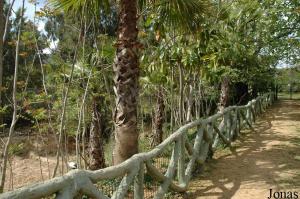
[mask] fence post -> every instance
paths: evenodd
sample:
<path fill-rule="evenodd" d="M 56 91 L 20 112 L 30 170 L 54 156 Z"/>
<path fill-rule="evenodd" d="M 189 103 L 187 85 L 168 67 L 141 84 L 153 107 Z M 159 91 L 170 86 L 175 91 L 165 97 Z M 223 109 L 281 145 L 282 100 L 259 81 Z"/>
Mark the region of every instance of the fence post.
<path fill-rule="evenodd" d="M 224 130 L 220 129 L 222 133 L 223 130 L 225 136 L 230 139 L 230 111 L 227 111 L 224 115 L 224 125 L 223 129 Z"/>
<path fill-rule="evenodd" d="M 254 100 L 252 104 L 251 109 L 253 120 L 254 123 L 256 120 L 256 107 L 255 109 L 256 105 L 256 100 Z"/>
<path fill-rule="evenodd" d="M 256 98 L 255 104 L 254 105 L 254 109 L 255 115 L 256 117 L 259 113 L 259 107 L 258 106 L 259 102 L 259 98 Z"/>
<path fill-rule="evenodd" d="M 268 98 L 267 96 L 264 96 L 264 110 L 265 112 L 267 108 Z"/>
<path fill-rule="evenodd" d="M 236 124 L 237 120 L 236 115 L 236 108 L 234 108 L 234 110 L 233 108 L 231 112 L 233 113 L 230 113 L 230 141 L 233 141 L 235 138 Z"/>
<path fill-rule="evenodd" d="M 238 125 L 239 120 L 238 117 L 238 108 L 234 108 L 233 113 L 233 117 L 232 121 L 233 119 L 233 124 L 232 133 L 233 137 L 232 137 L 234 141 L 238 136 L 239 134 L 238 130 L 239 132 Z"/>
<path fill-rule="evenodd" d="M 185 183 L 185 153 L 184 155 L 185 151 L 185 136 L 183 135 L 179 138 L 178 142 L 180 143 L 178 144 L 179 150 L 178 167 L 178 170 L 177 175 L 179 184 L 181 185 Z"/>
<path fill-rule="evenodd" d="M 238 137 L 240 133 L 241 128 L 239 127 L 241 127 L 240 116 L 241 118 L 240 113 L 240 109 L 238 108 L 236 108 L 236 137 Z"/>
<path fill-rule="evenodd" d="M 213 134 L 212 143 L 212 147 L 213 151 L 215 150 L 218 145 L 219 139 L 219 134 L 215 132 L 214 127 L 213 129 L 214 121 L 212 121 L 208 123 L 207 126 L 207 130 L 209 134 L 211 131 L 212 136 Z M 219 129 L 221 129 L 220 127 L 222 126 L 219 126 Z M 222 124 L 223 123 L 219 124 L 222 125 Z"/>
<path fill-rule="evenodd" d="M 263 112 L 263 100 L 265 99 L 261 98 L 260 97 L 259 104 L 259 111 L 261 115 Z"/>
<path fill-rule="evenodd" d="M 139 172 L 138 173 L 135 179 L 134 184 L 134 199 L 143 199 L 144 197 L 144 164 L 143 160 L 140 164 Z"/>
<path fill-rule="evenodd" d="M 251 116 L 250 106 L 246 108 L 246 119 L 251 125 L 252 121 Z M 249 103 L 249 105 L 250 105 L 250 104 Z"/>

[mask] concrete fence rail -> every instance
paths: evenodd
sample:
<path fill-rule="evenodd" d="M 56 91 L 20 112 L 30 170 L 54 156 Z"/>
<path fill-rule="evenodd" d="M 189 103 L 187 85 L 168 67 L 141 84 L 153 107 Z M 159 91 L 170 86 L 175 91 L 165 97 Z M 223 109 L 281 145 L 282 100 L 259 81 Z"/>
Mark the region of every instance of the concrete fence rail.
<path fill-rule="evenodd" d="M 155 194 L 154 199 L 164 198 L 165 194 L 170 190 L 177 192 L 185 192 L 188 188 L 192 173 L 198 165 L 204 164 L 209 155 L 222 143 L 229 146 L 234 139 L 238 137 L 242 128 L 247 127 L 251 129 L 256 117 L 263 112 L 274 102 L 274 93 L 268 93 L 251 100 L 246 106 L 231 106 L 225 109 L 222 113 L 218 113 L 205 119 L 200 119 L 189 123 L 181 127 L 160 144 L 148 152 L 136 154 L 122 164 L 95 171 L 79 170 L 73 170 L 62 176 L 51 179 L 47 181 L 20 188 L 13 191 L 4 193 L 0 195 L 0 199 L 30 199 L 50 197 L 61 199 L 75 198 L 79 195 L 99 199 L 106 199 L 110 198 L 101 189 L 97 188 L 97 183 L 106 180 L 118 178 L 122 178 L 117 188 L 114 192 L 111 198 L 116 199 L 129 198 L 140 199 L 144 198 L 144 175 L 147 174 L 160 183 L 159 187 Z M 153 164 L 153 160 L 170 147 L 172 147 L 169 163 L 164 173 Z M 132 190 L 132 195 L 128 196 L 129 190 Z M 189 134 L 193 134 L 192 139 L 189 138 Z"/>

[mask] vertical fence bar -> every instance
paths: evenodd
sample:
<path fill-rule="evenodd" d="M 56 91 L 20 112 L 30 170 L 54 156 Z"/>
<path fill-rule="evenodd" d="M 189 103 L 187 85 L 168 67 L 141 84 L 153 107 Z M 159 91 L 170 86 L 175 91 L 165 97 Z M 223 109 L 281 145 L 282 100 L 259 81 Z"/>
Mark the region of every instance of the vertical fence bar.
<path fill-rule="evenodd" d="M 254 101 L 253 102 L 251 106 L 251 109 L 253 121 L 254 123 L 256 120 L 256 114 L 255 110 L 256 100 Z"/>
<path fill-rule="evenodd" d="M 226 118 L 226 122 L 225 120 L 226 123 L 226 128 L 227 132 L 226 136 L 227 134 L 227 138 L 231 143 L 231 111 L 232 110 L 228 111 L 226 115 L 227 115 Z"/>
<path fill-rule="evenodd" d="M 240 117 L 241 119 L 240 113 L 240 109 L 238 108 L 236 109 L 237 123 L 237 127 L 235 128 L 237 128 L 236 132 L 236 136 L 238 137 L 240 133 L 240 128 L 241 130 L 240 126 L 241 127 Z"/>
<path fill-rule="evenodd" d="M 226 138 L 228 138 L 228 110 L 225 114 L 224 112 L 223 119 L 221 122 L 221 125 L 223 122 L 223 127 L 219 128 L 220 132 L 224 135 L 225 135 Z"/>
<path fill-rule="evenodd" d="M 191 156 L 192 156 L 190 161 L 189 162 L 185 171 L 185 186 L 187 186 L 191 178 L 191 175 L 193 171 L 195 164 L 196 160 L 199 160 L 199 155 L 201 151 L 201 147 L 203 142 L 205 142 L 203 138 L 204 136 L 204 129 L 201 127 L 200 127 L 197 132 L 197 133 L 194 144 L 193 148 L 193 152 Z"/>
<path fill-rule="evenodd" d="M 230 111 L 229 118 L 230 123 L 229 127 L 230 125 L 229 132 L 229 138 L 230 142 L 232 141 L 235 133 L 235 120 L 234 122 L 235 114 L 235 109 L 233 109 Z"/>
<path fill-rule="evenodd" d="M 262 105 L 263 101 L 263 98 L 260 98 L 259 103 L 259 111 L 261 115 L 263 113 L 263 109 Z"/>
<path fill-rule="evenodd" d="M 246 119 L 251 125 L 251 117 L 250 106 L 246 108 Z"/>
<path fill-rule="evenodd" d="M 216 133 L 213 127 L 215 121 L 211 121 L 211 122 L 207 124 L 207 130 L 209 134 L 210 132 L 213 136 L 212 145 L 213 150 L 215 150 L 217 148 L 219 141 L 219 134 Z M 221 129 L 222 123 L 221 123 L 219 127 L 219 129 Z"/>
<path fill-rule="evenodd" d="M 238 108 L 235 108 L 233 114 L 234 129 L 233 134 L 233 138 L 235 139 L 238 135 L 239 134 L 238 131 Z"/>
<path fill-rule="evenodd" d="M 141 162 L 138 174 L 137 175 L 134 182 L 134 199 L 143 199 L 144 197 L 144 162 Z"/>
<path fill-rule="evenodd" d="M 165 175 L 167 178 L 160 186 L 154 197 L 154 199 L 160 199 L 164 198 L 165 193 L 167 192 L 170 185 L 172 181 L 175 174 L 176 167 L 178 167 L 178 162 L 180 154 L 180 150 L 181 146 L 180 145 L 180 141 L 179 141 L 181 137 L 175 141 L 175 145 L 173 149 L 171 159 L 170 159 L 168 168 L 165 174 Z"/>
<path fill-rule="evenodd" d="M 177 175 L 179 184 L 184 184 L 185 182 L 185 158 L 184 160 L 185 156 L 185 137 L 183 134 L 178 141 L 179 142 L 178 147 L 179 145 L 179 151 L 178 166 L 178 170 Z"/>

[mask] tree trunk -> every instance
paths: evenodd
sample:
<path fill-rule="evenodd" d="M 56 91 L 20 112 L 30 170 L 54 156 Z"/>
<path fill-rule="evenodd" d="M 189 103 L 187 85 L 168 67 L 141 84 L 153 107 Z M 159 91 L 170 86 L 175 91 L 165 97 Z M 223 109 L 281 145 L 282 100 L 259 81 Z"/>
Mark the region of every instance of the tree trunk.
<path fill-rule="evenodd" d="M 221 83 L 221 87 L 219 103 L 217 109 L 218 107 L 218 112 L 221 112 L 221 114 L 228 105 L 229 99 L 229 78 L 230 77 L 226 76 L 222 78 Z M 214 151 L 212 149 L 212 144 L 210 144 L 209 151 L 209 157 L 212 158 L 214 153 Z M 219 126 L 221 126 L 225 125 L 224 115 L 223 118 Z M 215 135 L 215 141 L 219 139 L 219 134 Z"/>
<path fill-rule="evenodd" d="M 221 89 L 220 98 L 219 102 L 218 111 L 221 112 L 228 106 L 229 100 L 229 84 L 230 80 L 228 76 L 224 77 L 223 78 L 221 84 Z"/>
<path fill-rule="evenodd" d="M 2 0 L 0 0 L 0 107 L 2 107 L 2 91 L 3 73 L 3 47 L 4 43 L 2 37 L 3 39 L 4 29 L 4 16 L 3 9 L 4 1 Z M 3 116 L 1 113 L 0 118 L 0 125 L 4 124 L 3 123 Z"/>
<path fill-rule="evenodd" d="M 90 73 L 85 87 L 85 91 L 83 95 L 82 102 L 80 106 L 78 121 L 77 129 L 76 134 L 76 160 L 79 170 L 81 167 L 81 163 L 80 165 L 81 160 L 80 155 L 81 154 L 80 150 L 80 137 L 82 125 L 81 124 L 82 122 L 84 127 L 85 125 L 85 120 L 83 118 L 86 102 L 86 99 L 90 82 L 91 77 L 92 73 L 91 71 Z M 83 152 L 82 154 L 85 155 Z M 84 147 L 83 148 L 84 150 Z"/>
<path fill-rule="evenodd" d="M 242 82 L 238 82 L 236 83 L 235 84 L 235 92 L 236 94 L 235 99 L 235 103 L 238 105 L 243 105 L 248 103 L 249 99 L 250 99 L 250 95 L 252 95 L 251 97 L 257 97 L 258 91 L 257 87 L 254 83 L 252 90 L 252 92 L 253 93 L 249 94 L 249 89 L 247 84 Z"/>
<path fill-rule="evenodd" d="M 9 154 L 9 147 L 14 133 L 15 127 L 17 120 L 17 83 L 19 60 L 19 54 L 20 40 L 22 27 L 23 23 L 24 9 L 25 0 L 23 0 L 22 4 L 22 8 L 20 21 L 18 29 L 17 41 L 16 46 L 16 51 L 15 66 L 13 84 L 12 98 L 13 102 L 13 112 L 11 124 L 9 131 L 9 134 L 8 139 L 6 142 L 3 154 L 3 162 L 1 170 L 0 189 L 0 194 L 3 192 L 5 183 L 7 163 Z"/>
<path fill-rule="evenodd" d="M 64 88 L 65 86 L 65 84 L 63 84 L 62 106 L 60 122 L 58 137 L 57 149 L 56 158 L 56 163 L 53 172 L 52 177 L 54 178 L 56 175 L 59 164 L 59 159 L 62 154 L 62 148 L 63 138 L 65 131 L 66 113 L 68 102 L 68 97 L 71 85 L 73 79 L 74 73 L 75 64 L 77 59 L 78 47 L 79 49 L 80 35 L 78 38 L 78 43 L 77 43 L 75 48 L 74 53 L 71 70 L 69 78 L 69 80 L 67 83 L 66 88 Z M 63 167 L 63 163 L 62 161 L 62 165 Z M 63 155 L 62 158 L 63 160 Z"/>
<path fill-rule="evenodd" d="M 6 39 L 7 33 L 9 26 L 9 18 L 14 4 L 15 0 L 14 0 L 11 2 L 6 16 L 4 16 L 4 0 L 0 0 L 0 107 L 2 107 L 3 106 L 2 101 L 2 97 L 3 75 L 3 47 Z M 4 124 L 3 123 L 3 116 L 4 115 L 0 114 L 0 125 Z M 4 131 L 4 127 L 3 126 L 2 131 Z"/>
<path fill-rule="evenodd" d="M 11 14 L 11 12 L 15 2 L 15 0 L 12 0 L 12 2 L 10 2 L 10 4 L 6 17 L 5 15 L 6 20 L 5 18 L 5 24 L 6 25 L 2 24 L 3 26 L 0 27 L 3 27 L 4 26 L 4 30 L 3 34 L 1 38 L 3 39 L 3 44 L 6 40 L 7 34 L 9 27 L 9 18 Z M 3 12 L 3 8 L 1 11 Z M 2 0 L 1 3 L 3 2 Z M 4 24 L 4 21 L 3 22 Z"/>
<path fill-rule="evenodd" d="M 138 48 L 139 44 L 137 40 L 138 31 L 137 26 L 137 2 L 134 0 L 120 0 L 119 5 L 119 15 L 118 38 L 116 45 L 117 49 L 114 67 L 115 77 L 115 83 L 116 105 L 114 118 L 115 124 L 115 145 L 113 155 L 113 161 L 115 165 L 124 161 L 138 152 L 138 142 L 137 119 L 137 99 L 139 91 L 138 88 L 139 69 L 138 56 Z"/>
<path fill-rule="evenodd" d="M 103 120 L 101 112 L 100 102 L 103 102 L 104 100 L 97 96 L 93 96 L 92 115 L 92 120 L 90 132 L 90 146 L 89 144 L 90 150 L 90 160 L 89 169 L 94 170 L 100 169 L 105 167 L 105 159 L 103 145 L 103 135 L 104 131 Z"/>
<path fill-rule="evenodd" d="M 258 95 L 258 89 L 256 85 L 253 85 L 252 88 L 252 93 L 251 97 L 254 98 L 256 98 Z M 248 88 L 247 90 L 245 89 L 247 92 L 248 94 Z M 244 95 L 246 95 L 246 92 L 244 92 Z M 246 99 L 247 101 L 249 100 L 247 99 Z"/>
<path fill-rule="evenodd" d="M 163 94 L 163 90 L 161 86 L 158 91 L 157 97 L 157 101 L 155 113 L 154 128 L 153 139 L 151 143 L 151 144 L 153 147 L 159 144 L 163 141 L 163 126 L 164 120 L 163 116 L 165 106 L 164 105 Z"/>
<path fill-rule="evenodd" d="M 277 83 L 275 86 L 275 100 L 278 100 L 278 97 L 279 87 Z"/>
<path fill-rule="evenodd" d="M 171 100 L 170 111 L 171 112 L 170 125 L 171 133 L 173 133 L 174 123 L 174 110 L 173 112 L 174 108 L 174 88 L 173 84 L 174 80 L 174 67 L 172 67 L 171 72 L 171 97 L 170 102 Z"/>
<path fill-rule="evenodd" d="M 184 97 L 183 95 L 184 89 L 183 87 L 184 83 L 184 79 L 183 68 L 181 64 L 179 62 L 179 98 L 180 96 L 179 103 L 179 121 L 181 126 L 183 123 L 183 119 L 184 121 L 183 116 L 184 118 L 183 113 L 184 115 L 183 110 L 184 112 L 183 108 L 184 104 L 183 97 Z"/>
<path fill-rule="evenodd" d="M 187 114 L 186 121 L 189 122 L 192 120 L 192 114 L 193 98 L 193 89 L 194 89 L 192 84 L 191 84 L 187 86 L 190 88 L 189 89 L 188 94 L 187 109 Z"/>

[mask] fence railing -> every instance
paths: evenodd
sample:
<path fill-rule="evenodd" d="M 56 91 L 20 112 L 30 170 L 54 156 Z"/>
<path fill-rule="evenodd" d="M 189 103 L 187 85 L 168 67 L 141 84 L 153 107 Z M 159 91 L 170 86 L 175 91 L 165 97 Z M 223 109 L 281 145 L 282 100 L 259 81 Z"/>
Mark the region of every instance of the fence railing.
<path fill-rule="evenodd" d="M 222 144 L 228 147 L 234 139 L 239 136 L 240 131 L 245 125 L 252 129 L 252 125 L 258 115 L 264 111 L 267 107 L 273 103 L 274 99 L 273 93 L 268 93 L 254 99 L 244 106 L 232 106 L 225 109 L 222 113 L 218 113 L 205 119 L 200 119 L 189 123 L 181 127 L 155 148 L 148 152 L 136 154 L 126 161 L 118 165 L 95 171 L 79 170 L 73 170 L 65 175 L 51 179 L 45 182 L 31 185 L 0 195 L 0 199 L 31 199 L 48 197 L 61 199 L 78 197 L 82 198 L 85 196 L 91 198 L 102 199 L 106 199 L 110 198 L 117 199 L 127 198 L 142 199 L 148 188 L 144 187 L 146 175 L 150 177 L 160 184 L 153 197 L 156 199 L 163 198 L 169 191 L 178 192 L 186 192 L 194 169 L 199 165 L 204 164 L 208 156 Z M 106 194 L 100 187 L 102 181 L 119 179 L 117 188 L 113 191 L 112 195 Z M 160 158 L 168 159 L 169 161 L 165 168 L 160 168 L 156 167 L 155 161 Z"/>

